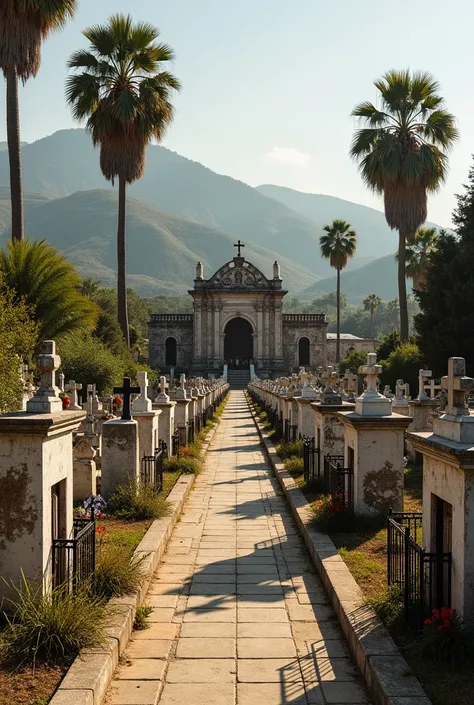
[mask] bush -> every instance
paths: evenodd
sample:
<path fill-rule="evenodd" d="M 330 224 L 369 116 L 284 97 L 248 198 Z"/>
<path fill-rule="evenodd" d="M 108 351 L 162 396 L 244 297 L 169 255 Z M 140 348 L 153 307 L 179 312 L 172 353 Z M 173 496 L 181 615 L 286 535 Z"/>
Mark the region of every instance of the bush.
<path fill-rule="evenodd" d="M 191 445 L 186 446 L 179 449 L 179 458 L 193 458 L 197 460 L 201 459 L 202 449 L 202 443 L 200 439 L 196 439 Z"/>
<path fill-rule="evenodd" d="M 144 630 L 149 628 L 149 623 L 148 625 L 147 619 L 153 611 L 153 607 L 146 605 L 138 607 L 135 614 L 134 625 L 133 625 L 135 630 Z"/>
<path fill-rule="evenodd" d="M 418 384 L 419 370 L 424 367 L 424 362 L 420 351 L 417 345 L 413 343 L 404 343 L 391 352 L 387 360 L 382 361 L 383 368 L 382 381 L 382 385 L 389 385 L 394 391 L 397 379 L 401 379 L 409 384 L 412 394 L 418 390 Z"/>
<path fill-rule="evenodd" d="M 472 634 L 463 628 L 461 619 L 455 610 L 447 608 L 433 609 L 431 617 L 426 619 L 421 637 L 409 648 L 414 657 L 440 663 L 445 663 L 456 666 L 460 666 L 473 661 L 474 655 L 474 638 Z"/>
<path fill-rule="evenodd" d="M 185 474 L 199 474 L 201 467 L 197 459 L 193 458 L 180 457 L 172 456 L 164 460 L 164 466 L 163 464 L 164 471 L 171 472 L 177 472 Z"/>
<path fill-rule="evenodd" d="M 300 457 L 302 456 L 303 445 L 303 441 L 298 441 L 293 443 L 282 443 L 278 445 L 276 449 L 278 454 L 282 460 L 295 456 Z"/>
<path fill-rule="evenodd" d="M 357 516 L 343 505 L 341 495 L 334 501 L 331 495 L 324 495 L 312 504 L 313 516 L 313 523 L 319 530 L 330 532 L 348 532 L 373 528 L 382 528 L 385 524 L 385 518 L 378 516 Z"/>
<path fill-rule="evenodd" d="M 122 380 L 126 367 L 122 358 L 116 356 L 108 349 L 104 343 L 93 337 L 76 337 L 61 344 L 58 350 L 62 362 L 61 369 L 65 376 L 66 380 L 74 380 L 83 385 L 83 390 L 87 389 L 87 384 L 96 384 L 98 394 L 111 393 L 113 386 Z"/>
<path fill-rule="evenodd" d="M 43 596 L 41 588 L 35 588 L 24 577 L 21 587 L 15 588 L 16 596 L 9 601 L 14 615 L 10 617 L 5 614 L 6 626 L 1 635 L 1 652 L 5 661 L 21 665 L 30 665 L 34 667 L 38 661 L 49 662 L 56 662 L 74 657 L 83 649 L 103 644 L 106 639 L 105 627 L 107 620 L 107 610 L 102 599 L 92 596 L 89 585 L 70 594 L 62 588 L 56 588 Z"/>
<path fill-rule="evenodd" d="M 289 474 L 295 476 L 303 474 L 304 466 L 303 459 L 299 457 L 293 457 L 285 459 L 284 464 L 285 468 Z"/>
<path fill-rule="evenodd" d="M 367 604 L 372 607 L 385 626 L 391 627 L 401 622 L 403 615 L 403 599 L 401 591 L 399 587 L 393 585 L 387 587 L 385 591 L 367 600 Z"/>
<path fill-rule="evenodd" d="M 115 516 L 134 521 L 160 518 L 166 515 L 169 509 L 169 505 L 165 498 L 152 487 L 137 482 L 132 479 L 127 483 L 117 485 L 115 492 L 110 498 L 108 502 L 108 512 Z"/>
<path fill-rule="evenodd" d="M 96 596 L 107 600 L 115 596 L 130 595 L 137 591 L 144 579 L 143 562 L 147 558 L 147 554 L 136 557 L 124 550 L 123 546 L 117 544 L 109 543 L 105 540 L 100 545 L 97 553 L 96 568 L 94 575 L 93 590 Z"/>
<path fill-rule="evenodd" d="M 360 366 L 367 364 L 367 352 L 359 350 L 352 350 L 340 364 L 339 368 L 340 368 L 341 373 L 345 373 L 346 370 L 350 370 L 353 374 L 357 374 Z"/>

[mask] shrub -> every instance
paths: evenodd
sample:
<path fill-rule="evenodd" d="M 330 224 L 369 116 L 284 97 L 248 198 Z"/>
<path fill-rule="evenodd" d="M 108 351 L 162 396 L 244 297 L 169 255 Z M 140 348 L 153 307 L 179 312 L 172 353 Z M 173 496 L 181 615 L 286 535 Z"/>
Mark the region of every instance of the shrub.
<path fill-rule="evenodd" d="M 461 619 L 455 610 L 448 608 L 432 609 L 432 617 L 425 619 L 422 635 L 410 648 L 411 653 L 417 658 L 454 665 L 462 665 L 473 660 L 474 656 L 474 636 L 463 628 Z"/>
<path fill-rule="evenodd" d="M 282 443 L 277 446 L 277 450 L 278 454 L 282 460 L 295 456 L 302 457 L 303 441 L 298 441 L 291 443 Z"/>
<path fill-rule="evenodd" d="M 121 380 L 125 371 L 125 365 L 122 358 L 115 356 L 98 338 L 89 337 L 76 337 L 61 344 L 58 351 L 61 357 L 62 364 L 61 368 L 67 380 L 73 379 L 83 385 L 83 389 L 87 389 L 87 384 L 95 383 L 99 394 L 111 392 L 114 385 Z"/>
<path fill-rule="evenodd" d="M 418 380 L 419 370 L 424 367 L 424 361 L 421 353 L 417 345 L 413 343 L 404 343 L 391 352 L 387 360 L 382 361 L 383 368 L 382 380 L 382 384 L 390 385 L 393 390 L 396 384 L 397 379 L 402 379 L 410 385 L 411 390 L 418 389 Z"/>
<path fill-rule="evenodd" d="M 189 445 L 179 449 L 179 458 L 189 458 L 200 459 L 202 452 L 202 442 L 199 438 Z"/>
<path fill-rule="evenodd" d="M 342 502 L 342 495 L 339 495 L 334 501 L 331 495 L 324 495 L 317 500 L 312 504 L 313 516 L 313 522 L 316 527 L 322 531 L 335 532 L 348 532 L 383 527 L 385 523 L 385 518 L 378 516 L 356 516 L 353 512 L 349 511 Z"/>
<path fill-rule="evenodd" d="M 171 456 L 173 457 L 166 458 L 163 465 L 164 471 L 173 472 L 179 472 L 185 474 L 199 474 L 200 470 L 200 464 L 197 459 L 193 458 L 179 457 Z"/>
<path fill-rule="evenodd" d="M 367 600 L 367 604 L 372 607 L 381 620 L 387 627 L 391 627 L 401 622 L 403 615 L 403 599 L 401 591 L 398 586 L 393 585 L 387 587 L 383 592 Z"/>
<path fill-rule="evenodd" d="M 152 487 L 139 483 L 132 479 L 126 483 L 117 485 L 115 492 L 110 498 L 108 502 L 108 512 L 118 517 L 135 521 L 160 518 L 166 515 L 169 509 L 169 505 L 165 498 Z"/>
<path fill-rule="evenodd" d="M 135 614 L 134 625 L 133 625 L 135 630 L 144 630 L 150 627 L 149 626 L 147 619 L 153 611 L 153 607 L 147 605 L 143 605 L 138 607 Z"/>
<path fill-rule="evenodd" d="M 34 667 L 38 661 L 48 662 L 69 659 L 77 655 L 82 649 L 103 644 L 106 638 L 105 628 L 107 621 L 107 611 L 102 599 L 92 596 L 89 585 L 70 594 L 61 587 L 53 589 L 43 596 L 41 588 L 34 587 L 23 577 L 22 586 L 15 588 L 16 596 L 10 600 L 12 618 L 4 614 L 6 626 L 1 635 L 1 649 L 3 658 L 7 661 L 20 665 L 30 665 Z"/>
<path fill-rule="evenodd" d="M 116 596 L 130 595 L 137 591 L 144 579 L 143 562 L 148 555 L 133 556 L 120 545 L 115 545 L 104 540 L 99 546 L 97 554 L 96 567 L 94 575 L 93 590 L 96 596 L 106 600 Z"/>
<path fill-rule="evenodd" d="M 352 350 L 340 364 L 339 368 L 341 373 L 345 373 L 346 370 L 350 370 L 353 374 L 357 374 L 360 366 L 367 364 L 367 352 L 359 350 Z"/>
<path fill-rule="evenodd" d="M 303 459 L 298 457 L 293 457 L 285 459 L 284 464 L 285 468 L 287 472 L 294 476 L 300 475 L 303 473 L 304 469 Z"/>

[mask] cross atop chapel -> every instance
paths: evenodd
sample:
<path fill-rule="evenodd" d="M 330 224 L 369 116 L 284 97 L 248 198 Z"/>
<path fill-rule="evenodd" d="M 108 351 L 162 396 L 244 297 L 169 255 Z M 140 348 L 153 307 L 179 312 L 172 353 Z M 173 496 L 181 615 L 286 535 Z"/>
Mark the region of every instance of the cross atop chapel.
<path fill-rule="evenodd" d="M 469 409 L 466 403 L 466 396 L 468 392 L 474 388 L 474 379 L 465 375 L 466 370 L 465 359 L 461 357 L 451 357 L 448 361 L 448 376 L 442 377 L 441 384 L 442 388 L 447 390 L 448 400 L 445 410 L 445 414 L 456 416 L 469 416 Z"/>
<path fill-rule="evenodd" d="M 241 243 L 240 239 L 239 239 L 237 244 L 233 244 L 235 245 L 233 246 L 238 248 L 238 252 L 237 256 L 240 257 L 241 257 L 241 248 L 245 247 L 245 244 Z"/>

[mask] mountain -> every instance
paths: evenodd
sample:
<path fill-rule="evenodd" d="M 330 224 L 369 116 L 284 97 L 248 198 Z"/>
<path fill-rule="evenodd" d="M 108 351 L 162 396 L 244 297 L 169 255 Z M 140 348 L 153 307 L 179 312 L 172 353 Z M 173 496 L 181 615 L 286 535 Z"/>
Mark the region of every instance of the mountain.
<path fill-rule="evenodd" d="M 393 254 L 373 261 L 357 269 L 351 271 L 343 270 L 341 277 L 341 290 L 352 304 L 361 304 L 364 298 L 370 293 L 376 293 L 384 300 L 389 300 L 398 297 L 397 276 L 397 264 Z M 323 294 L 332 292 L 336 290 L 336 273 L 318 282 L 297 294 L 299 299 L 306 300 L 312 300 Z M 410 290 L 410 279 L 407 283 L 408 290 Z"/>
<path fill-rule="evenodd" d="M 272 185 L 262 185 L 256 189 L 265 196 L 273 198 L 294 211 L 311 220 L 317 225 L 318 237 L 322 232 L 322 227 L 337 218 L 345 220 L 351 224 L 358 236 L 358 244 L 356 256 L 352 262 L 356 263 L 359 258 L 377 258 L 396 251 L 398 242 L 398 234 L 390 229 L 386 222 L 384 214 L 380 211 L 358 204 L 335 197 L 325 195 L 299 192 L 288 188 Z M 441 226 L 431 223 L 426 223 L 428 227 L 442 228 Z M 359 267 L 364 262 L 358 262 Z"/>
<path fill-rule="evenodd" d="M 312 271 L 319 276 L 328 276 L 330 272 L 329 264 L 321 258 L 319 252 L 319 230 L 314 220 L 292 209 L 242 182 L 216 173 L 198 163 L 185 158 L 161 146 L 151 146 L 147 151 L 147 163 L 144 177 L 129 188 L 130 195 L 147 201 L 158 209 L 241 238 L 245 242 L 271 250 L 279 258 L 284 257 Z M 108 188 L 99 168 L 99 152 L 92 147 L 90 138 L 83 129 L 61 131 L 23 147 L 22 152 L 24 187 L 29 190 L 47 194 L 53 198 L 65 197 L 80 191 Z M 360 227 L 359 240 L 360 256 L 375 257 L 389 252 L 395 248 L 383 237 L 374 252 L 371 241 L 365 246 L 365 229 Z M 0 184 L 8 184 L 8 155 L 0 151 Z M 337 211 L 331 217 L 339 217 Z"/>
<path fill-rule="evenodd" d="M 127 268 L 129 285 L 143 295 L 166 293 L 185 293 L 192 285 L 197 260 L 203 261 L 206 276 L 211 276 L 217 268 L 234 256 L 233 236 L 158 210 L 146 202 L 130 197 L 127 202 Z M 110 286 L 116 286 L 116 272 L 117 193 L 111 190 L 80 191 L 68 197 L 49 200 L 36 194 L 25 193 L 25 234 L 32 239 L 47 239 L 50 244 L 63 251 L 83 275 L 95 278 Z M 284 258 L 280 258 L 285 285 L 295 291 L 314 282 L 315 278 L 309 270 Z M 247 245 L 246 256 L 267 274 L 271 276 L 274 254 L 262 247 Z M 0 229 L 1 234 L 2 195 L 0 188 Z M 8 238 L 8 231 L 3 229 L 4 238 Z"/>
<path fill-rule="evenodd" d="M 0 142 L 0 151 L 4 151 L 8 149 L 8 143 L 6 142 Z M 25 145 L 28 143 L 24 142 L 20 142 L 21 146 Z"/>

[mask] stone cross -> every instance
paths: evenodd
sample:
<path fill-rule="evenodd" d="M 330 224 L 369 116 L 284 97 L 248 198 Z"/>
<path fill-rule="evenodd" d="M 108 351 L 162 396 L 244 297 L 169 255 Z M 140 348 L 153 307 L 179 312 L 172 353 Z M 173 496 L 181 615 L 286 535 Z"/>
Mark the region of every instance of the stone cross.
<path fill-rule="evenodd" d="M 348 368 L 345 372 L 344 379 L 346 383 L 347 390 L 348 392 L 356 390 L 357 376 L 352 373 Z"/>
<path fill-rule="evenodd" d="M 405 384 L 402 379 L 397 379 L 396 381 L 395 394 L 396 398 L 404 398 L 405 394 Z"/>
<path fill-rule="evenodd" d="M 393 396 L 393 394 L 391 392 L 390 386 L 385 384 L 383 392 L 384 396 L 391 399 Z"/>
<path fill-rule="evenodd" d="M 326 387 L 331 388 L 332 388 L 332 384 L 334 379 L 333 374 L 334 369 L 333 366 L 328 365 L 326 371 L 322 377 L 323 381 L 326 383 Z"/>
<path fill-rule="evenodd" d="M 166 394 L 166 377 L 161 375 L 160 380 L 160 392 L 157 396 L 157 397 L 155 401 L 158 403 L 167 403 L 170 401 L 170 397 Z"/>
<path fill-rule="evenodd" d="M 61 392 L 64 392 L 65 390 L 65 376 L 63 373 L 59 373 L 58 376 L 58 385 Z"/>
<path fill-rule="evenodd" d="M 419 372 L 419 392 L 417 397 L 418 401 L 426 401 L 428 398 L 425 391 L 425 380 L 429 379 L 432 375 L 432 371 L 428 370 L 420 369 Z"/>
<path fill-rule="evenodd" d="M 447 390 L 447 404 L 445 410 L 446 414 L 456 416 L 469 416 L 469 410 L 466 401 L 466 394 L 474 388 L 474 379 L 465 375 L 466 370 L 465 359 L 460 357 L 451 357 L 448 361 L 448 376 L 442 377 L 441 384 L 442 388 Z"/>
<path fill-rule="evenodd" d="M 139 394 L 141 390 L 140 387 L 131 387 L 131 381 L 129 377 L 124 377 L 122 387 L 113 387 L 113 393 L 116 394 L 122 395 L 123 402 L 122 407 L 122 413 L 121 420 L 131 420 L 132 418 L 130 404 L 130 399 L 133 394 Z"/>
<path fill-rule="evenodd" d="M 234 244 L 234 247 L 238 248 L 238 257 L 241 257 L 241 248 L 245 247 L 246 246 L 242 243 L 241 242 L 239 238 L 238 243 Z"/>
<path fill-rule="evenodd" d="M 185 390 L 186 378 L 186 377 L 184 373 L 183 372 L 180 376 L 180 385 L 181 389 Z"/>
<path fill-rule="evenodd" d="M 61 363 L 60 357 L 56 353 L 56 346 L 53 340 L 43 341 L 41 348 L 41 352 L 37 360 L 37 368 L 40 373 L 40 384 L 35 394 L 27 403 L 27 412 L 34 413 L 52 413 L 62 411 L 62 401 L 59 397 L 58 393 L 59 391 L 55 383 L 55 374 Z"/>
<path fill-rule="evenodd" d="M 146 371 L 138 371 L 136 375 L 138 383 L 140 387 L 140 396 L 133 401 L 132 407 L 133 411 L 147 412 L 152 410 L 152 404 L 147 395 L 148 383 L 148 377 Z"/>
<path fill-rule="evenodd" d="M 359 370 L 359 374 L 365 375 L 366 383 L 366 393 L 373 393 L 377 394 L 377 381 L 378 377 L 382 372 L 382 366 L 377 364 L 377 357 L 376 353 L 368 353 L 367 364 L 360 367 Z"/>
<path fill-rule="evenodd" d="M 82 390 L 82 384 L 76 384 L 75 380 L 70 380 L 64 389 L 70 394 L 71 402 L 69 409 L 72 410 L 79 410 L 82 408 L 78 404 L 78 398 L 77 391 Z"/>

